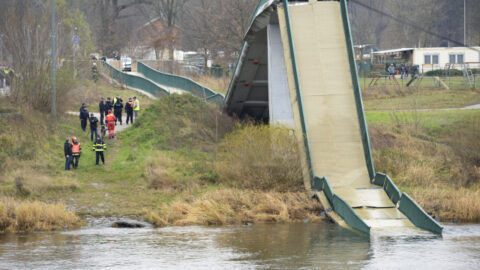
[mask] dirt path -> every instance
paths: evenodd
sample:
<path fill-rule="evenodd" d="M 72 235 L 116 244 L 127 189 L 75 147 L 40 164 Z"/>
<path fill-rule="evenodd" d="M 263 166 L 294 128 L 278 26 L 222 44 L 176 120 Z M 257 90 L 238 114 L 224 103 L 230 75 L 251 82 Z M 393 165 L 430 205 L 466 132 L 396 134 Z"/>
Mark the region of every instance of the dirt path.
<path fill-rule="evenodd" d="M 430 108 L 410 109 L 403 109 L 395 110 L 393 111 L 404 112 L 413 112 L 417 111 L 418 112 L 437 111 L 443 111 L 462 110 L 476 110 L 480 109 L 480 104 L 473 104 L 475 105 L 464 106 L 466 107 L 448 108 Z M 394 109 L 382 109 L 380 110 L 365 110 L 368 111 L 391 111 Z"/>
<path fill-rule="evenodd" d="M 124 112 L 122 115 L 122 125 L 119 125 L 121 124 L 117 122 L 117 124 L 115 127 L 115 133 L 120 132 L 131 126 L 131 124 L 130 122 L 127 126 L 126 122 L 127 116 Z M 79 112 L 69 111 L 68 114 L 73 115 L 79 116 Z M 100 113 L 94 113 L 96 112 L 92 113 L 100 120 Z M 89 125 L 87 122 L 87 129 L 89 132 Z M 79 123 L 80 125 L 80 120 Z M 100 129 L 100 124 L 99 127 Z M 108 135 L 108 132 L 107 133 Z"/>

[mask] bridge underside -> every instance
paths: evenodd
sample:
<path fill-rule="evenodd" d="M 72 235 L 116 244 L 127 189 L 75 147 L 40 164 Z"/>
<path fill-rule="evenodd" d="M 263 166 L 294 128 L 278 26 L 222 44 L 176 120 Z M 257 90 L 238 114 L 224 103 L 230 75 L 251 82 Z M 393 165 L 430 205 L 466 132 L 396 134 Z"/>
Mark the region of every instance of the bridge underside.
<path fill-rule="evenodd" d="M 244 55 L 242 71 L 236 79 L 235 86 L 235 91 L 231 91 L 230 103 L 228 107 L 228 113 L 237 115 L 242 118 L 249 117 L 267 122 L 269 118 L 268 107 L 268 68 L 266 28 L 252 35 L 252 45 L 248 47 L 245 55 Z"/>

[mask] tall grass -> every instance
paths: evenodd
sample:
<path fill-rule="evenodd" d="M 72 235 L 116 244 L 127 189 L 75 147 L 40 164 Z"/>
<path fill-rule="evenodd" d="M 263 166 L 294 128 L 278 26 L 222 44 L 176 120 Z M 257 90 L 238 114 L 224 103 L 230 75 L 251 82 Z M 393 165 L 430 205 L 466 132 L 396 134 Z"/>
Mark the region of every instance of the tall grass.
<path fill-rule="evenodd" d="M 307 218 L 313 221 L 317 221 L 321 219 L 317 215 L 322 211 L 322 207 L 317 201 L 312 199 L 305 192 L 288 192 L 282 193 L 270 191 L 271 192 L 257 192 L 248 190 L 230 189 L 221 189 L 208 192 L 197 198 L 187 198 L 183 200 L 179 200 L 163 206 L 158 210 L 146 213 L 145 218 L 148 221 L 153 223 L 157 226 L 178 225 L 215 225 L 280 222 L 288 222 L 301 221 Z"/>
<path fill-rule="evenodd" d="M 217 160 L 216 168 L 221 181 L 236 187 L 254 189 L 284 191 L 294 191 L 303 189 L 302 171 L 299 151 L 296 139 L 290 129 L 280 126 L 257 125 L 248 124 L 243 127 L 238 126 L 236 130 L 226 136 L 219 146 Z"/>
<path fill-rule="evenodd" d="M 72 226 L 78 224 L 79 218 L 71 211 L 67 210 L 64 204 L 58 203 L 49 204 L 40 202 L 28 202 L 30 201 L 21 202 L 8 197 L 0 198 L 0 232 L 28 232 L 38 230 L 45 230 L 60 229 L 66 226 Z"/>
<path fill-rule="evenodd" d="M 434 140 L 420 128 L 414 133 L 408 131 L 413 128 L 414 123 L 407 124 L 403 123 L 400 130 L 394 120 L 393 126 L 381 125 L 370 125 L 370 133 L 376 170 L 390 174 L 401 189 L 411 194 L 424 208 L 429 213 L 444 220 L 480 221 L 480 203 L 479 196 L 480 170 L 476 161 L 476 154 L 477 142 L 465 138 L 474 138 L 479 135 L 472 134 L 472 129 L 463 129 L 455 122 L 456 128 L 451 129 L 456 136 L 452 136 L 447 132 Z"/>

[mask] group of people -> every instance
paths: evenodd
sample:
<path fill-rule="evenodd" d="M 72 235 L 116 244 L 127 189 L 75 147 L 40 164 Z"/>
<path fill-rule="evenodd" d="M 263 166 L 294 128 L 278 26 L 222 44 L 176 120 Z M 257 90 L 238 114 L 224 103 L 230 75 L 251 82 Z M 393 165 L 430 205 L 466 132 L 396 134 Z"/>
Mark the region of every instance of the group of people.
<path fill-rule="evenodd" d="M 81 156 L 82 150 L 81 146 L 76 137 L 71 137 L 71 144 L 68 138 L 64 143 L 65 166 L 65 170 L 70 170 L 71 165 L 74 169 L 78 169 L 79 160 Z M 96 165 L 99 165 L 99 160 L 100 158 L 104 166 L 105 160 L 103 152 L 107 149 L 106 145 L 101 137 L 97 136 L 92 150 L 96 153 Z"/>
<path fill-rule="evenodd" d="M 123 125 L 122 116 L 124 109 L 127 115 L 126 124 L 133 124 L 134 118 L 136 119 L 140 110 L 140 104 L 135 95 L 133 98 L 130 97 L 124 106 L 122 98 L 120 98 L 118 94 L 112 99 L 108 96 L 106 102 L 103 96 L 99 103 L 100 121 L 92 114 L 89 115 L 85 102 L 80 109 L 80 113 L 81 127 L 83 131 L 86 131 L 87 121 L 90 122 L 91 140 L 92 142 L 94 139 L 94 133 L 96 138 L 98 136 L 98 122 L 100 122 L 101 128 L 101 137 L 104 138 L 106 134 L 105 135 L 107 129 L 108 131 L 109 138 L 114 138 L 115 134 L 115 127 L 119 121 L 120 125 Z"/>
<path fill-rule="evenodd" d="M 394 77 L 397 73 L 397 70 L 400 74 L 402 79 L 406 79 L 410 74 L 412 78 L 418 73 L 418 65 L 409 65 L 404 63 L 399 66 L 398 69 L 392 62 L 387 68 L 386 66 L 386 70 L 389 74 L 389 79 L 394 79 Z"/>
<path fill-rule="evenodd" d="M 103 152 L 107 149 L 106 145 L 103 139 L 106 135 L 107 129 L 109 138 L 114 138 L 115 134 L 115 127 L 118 121 L 122 126 L 122 113 L 124 108 L 127 115 L 126 124 L 133 124 L 134 118 L 136 119 L 140 110 L 140 105 L 138 99 L 134 96 L 132 100 L 131 96 L 123 106 L 123 101 L 118 94 L 112 100 L 108 96 L 106 102 L 103 96 L 99 103 L 100 120 L 92 113 L 89 114 L 86 103 L 82 103 L 79 116 L 82 130 L 85 132 L 87 127 L 87 121 L 90 125 L 90 139 L 94 142 L 92 151 L 96 152 L 96 165 L 99 165 L 100 158 L 105 165 L 105 160 Z M 71 144 L 68 138 L 64 144 L 65 164 L 65 170 L 70 170 L 70 165 L 76 170 L 81 154 L 81 147 L 76 137 L 71 137 Z M 101 125 L 100 134 L 98 132 L 98 122 Z"/>

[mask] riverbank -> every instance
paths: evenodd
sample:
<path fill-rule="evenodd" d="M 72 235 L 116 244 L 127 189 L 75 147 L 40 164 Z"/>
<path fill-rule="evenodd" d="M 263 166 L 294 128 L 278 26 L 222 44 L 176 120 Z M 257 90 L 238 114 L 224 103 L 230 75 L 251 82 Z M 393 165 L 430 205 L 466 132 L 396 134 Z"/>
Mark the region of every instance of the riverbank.
<path fill-rule="evenodd" d="M 366 113 L 369 127 L 373 156 L 376 170 L 390 175 L 400 189 L 410 195 L 431 215 L 444 221 L 480 222 L 480 166 L 480 110 L 453 110 L 451 111 L 398 112 L 390 111 L 371 111 Z"/>
<path fill-rule="evenodd" d="M 186 224 L 235 224 L 308 221 L 313 222 L 319 221 L 322 208 L 303 188 L 300 174 L 278 179 L 276 174 L 260 175 L 264 172 L 283 171 L 274 165 L 260 170 L 261 164 L 238 164 L 251 167 L 251 183 L 248 188 L 239 181 L 226 180 L 227 175 L 219 174 L 217 166 L 220 160 L 233 159 L 222 146 L 225 135 L 248 127 L 253 131 L 258 128 L 252 125 L 244 126 L 227 116 L 218 112 L 215 106 L 206 104 L 191 95 L 174 95 L 154 102 L 143 111 L 133 126 L 117 134 L 115 139 L 107 141 L 106 166 L 95 166 L 95 155 L 90 150 L 89 133 L 81 131 L 78 116 L 61 115 L 55 125 L 50 121 L 49 116 L 38 113 L 20 111 L 12 107 L 10 114 L 16 117 L 0 119 L 1 125 L 7 127 L 0 132 L 1 142 L 8 146 L 1 149 L 2 168 L 0 186 L 1 197 L 15 198 L 20 201 L 63 203 L 78 216 L 127 216 L 150 221 L 158 226 Z M 83 151 L 78 170 L 63 171 L 63 142 L 72 136 L 77 136 Z M 261 157 L 263 162 L 275 164 L 280 156 L 265 152 Z M 254 188 L 254 181 L 261 180 L 265 183 L 273 183 L 276 178 L 282 185 L 271 185 Z M 262 136 L 276 131 L 266 126 L 258 130 Z M 290 159 L 295 152 L 291 149 L 285 149 L 289 155 L 279 154 Z M 246 155 L 255 154 L 257 149 L 253 148 Z M 239 141 L 241 134 L 230 138 Z M 288 181 L 293 181 L 293 188 L 289 188 Z M 231 167 L 223 170 L 235 170 L 239 168 Z M 265 140 L 259 140 L 265 149 Z"/>
<path fill-rule="evenodd" d="M 295 141 L 284 128 L 253 125 L 242 123 L 218 112 L 216 108 L 189 95 L 174 95 L 154 101 L 142 109 L 141 115 L 133 126 L 117 134 L 115 139 L 107 141 L 106 166 L 96 166 L 88 132 L 81 131 L 78 116 L 61 115 L 54 124 L 49 115 L 31 111 L 20 110 L 3 99 L 0 136 L 0 196 L 26 202 L 64 203 L 65 211 L 80 216 L 126 216 L 151 222 L 157 226 L 182 225 L 209 225 L 319 221 L 322 208 L 303 188 Z M 464 111 L 399 112 L 391 111 L 366 111 L 376 169 L 389 174 L 403 191 L 407 192 L 429 213 L 443 221 L 461 221 L 476 222 L 480 221 L 478 157 L 479 111 Z M 63 171 L 63 142 L 75 135 L 82 145 L 83 151 L 79 168 L 73 171 Z M 81 219 L 73 219 L 72 227 L 79 223 Z M 271 149 L 272 143 L 278 147 Z"/>

